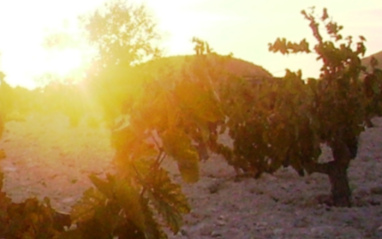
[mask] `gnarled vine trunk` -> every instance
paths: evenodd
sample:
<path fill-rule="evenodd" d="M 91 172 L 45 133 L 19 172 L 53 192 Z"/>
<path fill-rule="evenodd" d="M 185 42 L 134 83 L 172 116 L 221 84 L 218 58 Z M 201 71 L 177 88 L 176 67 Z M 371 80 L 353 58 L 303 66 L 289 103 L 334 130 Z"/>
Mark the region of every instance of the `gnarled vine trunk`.
<path fill-rule="evenodd" d="M 346 144 L 341 140 L 336 140 L 331 146 L 333 154 L 334 161 L 328 163 L 327 172 L 326 172 L 329 178 L 331 185 L 331 190 L 333 202 L 334 206 L 345 207 L 351 207 L 351 191 L 349 185 L 348 175 L 347 172 L 352 156 L 350 150 Z"/>
<path fill-rule="evenodd" d="M 355 156 L 351 153 L 349 148 L 341 139 L 336 142 L 330 144 L 333 154 L 333 161 L 325 163 L 313 163 L 311 162 L 305 165 L 305 169 L 310 173 L 316 172 L 328 175 L 331 186 L 331 205 L 339 207 L 351 207 L 351 191 L 349 185 L 348 175 L 347 172 L 351 159 Z"/>
<path fill-rule="evenodd" d="M 333 203 L 334 206 L 343 207 L 350 207 L 351 205 L 351 192 L 348 179 L 347 170 L 348 167 L 345 167 L 341 165 L 336 164 L 335 160 L 328 168 L 328 175 L 331 185 L 331 191 Z"/>

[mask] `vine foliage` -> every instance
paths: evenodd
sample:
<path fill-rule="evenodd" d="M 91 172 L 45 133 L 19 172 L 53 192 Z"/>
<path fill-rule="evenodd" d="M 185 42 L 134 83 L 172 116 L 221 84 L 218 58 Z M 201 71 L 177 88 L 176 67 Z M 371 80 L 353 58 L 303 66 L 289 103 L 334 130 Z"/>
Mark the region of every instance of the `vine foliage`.
<path fill-rule="evenodd" d="M 348 182 L 347 169 L 351 159 L 356 158 L 359 134 L 364 130 L 365 122 L 371 122 L 371 117 L 380 114 L 381 75 L 379 70 L 374 67 L 372 72 L 366 72 L 360 58 L 364 55 L 366 49 L 364 45 L 365 39 L 361 36 L 355 44 L 351 36 L 344 38 L 341 34 L 342 27 L 331 20 L 325 8 L 321 17 L 316 17 L 314 9 L 310 12 L 302 11 L 303 15 L 308 22 L 317 43 L 312 50 L 305 39 L 297 43 L 278 38 L 275 42 L 269 45 L 269 51 L 285 54 L 306 53 L 316 52 L 318 60 L 322 63 L 319 79 L 313 79 L 303 80 L 301 71 L 294 73 L 288 70 L 283 78 L 276 78 L 230 79 L 224 82 L 225 86 L 220 90 L 223 108 L 228 120 L 224 123 L 229 129 L 229 133 L 234 142 L 232 151 L 223 145 L 219 146 L 217 151 L 223 154 L 232 165 L 250 175 L 258 177 L 263 173 L 272 173 L 281 167 L 292 166 L 301 176 L 315 172 L 327 174 L 331 182 L 332 204 L 339 206 L 351 206 L 351 193 Z M 327 145 L 333 150 L 333 160 L 329 162 L 319 162 L 322 143 Z M 321 27 L 322 23 L 328 40 L 321 33 Z"/>

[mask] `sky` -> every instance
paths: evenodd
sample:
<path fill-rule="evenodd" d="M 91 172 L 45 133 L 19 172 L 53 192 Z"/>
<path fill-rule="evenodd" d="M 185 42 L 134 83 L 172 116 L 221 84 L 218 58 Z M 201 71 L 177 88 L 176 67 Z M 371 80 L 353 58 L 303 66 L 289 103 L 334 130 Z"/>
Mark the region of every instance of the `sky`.
<path fill-rule="evenodd" d="M 193 54 L 191 39 L 197 37 L 207 41 L 218 54 L 232 54 L 236 57 L 263 67 L 276 76 L 282 76 L 287 68 L 293 70 L 301 69 L 304 77 L 317 77 L 321 65 L 315 60 L 316 56 L 303 54 L 287 56 L 268 52 L 268 43 L 272 42 L 278 37 L 285 37 L 290 40 L 299 41 L 304 38 L 312 40 L 311 33 L 307 22 L 300 13 L 303 10 L 315 5 L 319 14 L 324 6 L 328 9 L 329 13 L 333 20 L 344 26 L 343 34 L 355 36 L 362 35 L 366 38 L 367 56 L 382 50 L 382 0 L 353 1 L 337 0 L 328 1 L 324 0 L 270 0 L 266 1 L 252 0 L 130 0 L 146 4 L 149 12 L 157 23 L 158 30 L 162 36 L 162 45 L 165 55 Z M 52 32 L 57 31 L 62 28 L 76 33 L 76 22 L 77 16 L 95 8 L 106 0 L 14 0 L 10 1 L 0 0 L 0 68 L 7 76 L 6 80 L 12 85 L 21 85 L 28 88 L 36 87 L 39 82 L 38 77 L 47 72 L 52 72 L 63 75 L 79 66 L 86 57 L 85 53 L 75 49 L 62 52 L 47 51 L 42 45 L 44 38 Z"/>

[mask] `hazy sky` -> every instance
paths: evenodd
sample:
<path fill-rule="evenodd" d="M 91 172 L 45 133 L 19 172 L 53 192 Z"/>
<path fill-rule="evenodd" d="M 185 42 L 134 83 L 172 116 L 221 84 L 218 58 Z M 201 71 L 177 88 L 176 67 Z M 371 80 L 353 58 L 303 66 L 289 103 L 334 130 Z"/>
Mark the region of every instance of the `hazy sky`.
<path fill-rule="evenodd" d="M 356 37 L 361 34 L 366 37 L 367 55 L 382 50 L 382 0 L 353 1 L 337 0 L 326 1 L 304 0 L 270 0 L 266 1 L 250 0 L 141 0 L 146 3 L 150 11 L 158 23 L 158 27 L 163 36 L 163 44 L 167 55 L 180 54 L 193 54 L 191 40 L 195 36 L 208 41 L 215 51 L 222 54 L 233 53 L 235 57 L 249 61 L 262 66 L 275 75 L 283 75 L 287 67 L 293 70 L 302 69 L 304 77 L 312 76 L 316 78 L 320 66 L 313 55 L 285 56 L 268 52 L 268 43 L 280 37 L 298 41 L 306 37 L 311 40 L 311 33 L 307 22 L 299 12 L 312 6 L 316 6 L 317 12 L 321 12 L 322 7 L 327 7 L 334 20 L 344 26 L 344 35 L 350 34 Z M 10 1 L 0 0 L 0 69 L 7 74 L 7 81 L 13 85 L 20 84 L 31 88 L 35 85 L 34 78 L 46 71 L 58 72 L 63 74 L 80 63 L 82 55 L 76 50 L 55 54 L 45 52 L 41 45 L 43 39 L 50 31 L 59 29 L 64 26 L 68 28 L 72 28 L 77 15 L 95 7 L 105 0 L 33 0 L 14 0 Z"/>

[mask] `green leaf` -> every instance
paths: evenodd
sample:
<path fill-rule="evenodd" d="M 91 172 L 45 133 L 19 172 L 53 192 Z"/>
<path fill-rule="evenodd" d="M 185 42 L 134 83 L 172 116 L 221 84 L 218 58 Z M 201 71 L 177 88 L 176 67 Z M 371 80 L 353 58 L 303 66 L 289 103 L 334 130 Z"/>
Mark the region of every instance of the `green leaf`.
<path fill-rule="evenodd" d="M 125 148 L 129 146 L 129 144 L 133 143 L 137 137 L 136 134 L 132 128 L 133 127 L 127 126 L 126 127 L 122 127 L 112 131 L 111 139 L 112 145 L 115 149 L 120 149 Z"/>
<path fill-rule="evenodd" d="M 188 150 L 191 146 L 191 141 L 188 136 L 184 132 L 180 130 L 175 128 L 171 128 L 166 131 L 162 136 L 163 142 L 163 146 L 165 151 L 168 155 L 173 157 L 177 160 L 181 154 L 182 155 L 183 151 L 184 151 Z"/>
<path fill-rule="evenodd" d="M 145 234 L 146 238 L 151 239 L 164 238 L 162 230 L 159 227 L 155 220 L 155 218 L 151 211 L 151 209 L 148 205 L 148 201 L 144 198 L 138 190 L 142 186 L 138 186 L 138 188 L 127 180 L 113 177 L 114 178 L 109 179 L 113 182 L 115 191 L 114 190 L 114 195 L 117 202 L 123 210 L 126 216 L 139 230 Z"/>
<path fill-rule="evenodd" d="M 144 207 L 142 203 L 142 199 L 138 191 L 133 187 L 125 182 L 121 180 L 117 180 L 116 197 L 118 202 L 122 207 L 130 220 L 139 228 L 144 232 L 146 231 L 150 231 L 146 224 L 146 219 L 143 211 L 150 209 Z"/>
<path fill-rule="evenodd" d="M 179 157 L 182 157 L 181 160 L 178 160 L 178 168 L 184 181 L 190 183 L 194 183 L 198 181 L 199 179 L 199 156 L 196 150 L 188 150 L 183 152 L 183 154 Z"/>
<path fill-rule="evenodd" d="M 97 207 L 103 205 L 106 199 L 106 197 L 101 193 L 93 188 L 90 188 L 84 192 L 83 196 L 72 208 L 70 215 L 72 220 L 74 224 L 80 222 L 84 222 L 89 220 L 93 218 L 95 214 Z"/>
<path fill-rule="evenodd" d="M 113 185 L 106 181 L 100 179 L 96 176 L 94 174 L 90 174 L 92 175 L 89 175 L 89 178 L 98 190 L 107 198 L 112 198 L 113 196 Z"/>
<path fill-rule="evenodd" d="M 148 196 L 151 200 L 155 208 L 158 212 L 164 219 L 173 232 L 176 233 L 178 232 L 182 224 L 182 219 L 181 214 L 188 213 L 190 212 L 190 208 L 188 204 L 187 199 L 183 193 L 182 194 L 181 188 L 178 184 L 172 183 L 168 175 L 168 172 L 162 169 L 159 169 L 154 176 L 148 179 L 148 184 L 151 185 L 151 189 L 148 192 Z"/>
<path fill-rule="evenodd" d="M 191 144 L 191 141 L 187 135 L 183 131 L 176 129 L 170 129 L 164 133 L 163 137 L 163 141 L 164 149 L 167 154 L 172 157 L 177 161 L 179 170 L 180 170 L 183 180 L 190 183 L 195 182 L 199 179 L 199 156 L 195 149 Z"/>
<path fill-rule="evenodd" d="M 219 105 L 214 97 L 212 90 L 197 84 L 193 82 L 181 81 L 177 86 L 175 90 L 175 95 L 178 100 L 185 109 L 191 110 L 192 114 L 203 120 L 210 122 L 215 122 L 223 117 L 223 115 Z"/>

